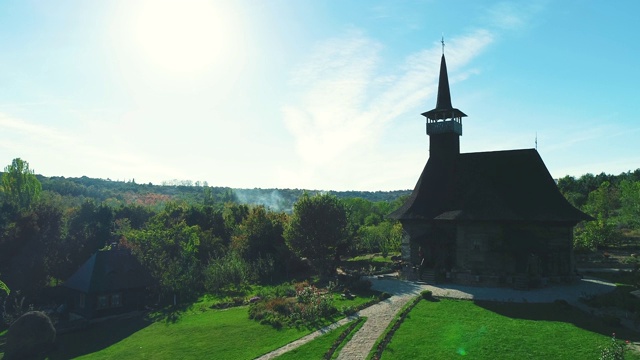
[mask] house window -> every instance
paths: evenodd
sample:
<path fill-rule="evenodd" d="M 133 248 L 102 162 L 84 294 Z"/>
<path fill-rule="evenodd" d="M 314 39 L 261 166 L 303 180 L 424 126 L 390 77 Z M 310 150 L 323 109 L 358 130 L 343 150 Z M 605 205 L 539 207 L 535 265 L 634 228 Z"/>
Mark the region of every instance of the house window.
<path fill-rule="evenodd" d="M 98 295 L 98 300 L 97 309 L 103 309 L 108 307 L 108 299 L 106 295 L 100 295 L 99 297 Z"/>
<path fill-rule="evenodd" d="M 85 308 L 86 304 L 86 297 L 84 293 L 82 293 L 81 295 L 80 293 L 78 305 L 81 309 Z"/>
<path fill-rule="evenodd" d="M 121 294 L 119 293 L 117 294 L 113 294 L 111 297 L 111 307 L 118 307 L 122 305 L 121 302 Z"/>
<path fill-rule="evenodd" d="M 482 236 L 478 235 L 472 235 L 471 238 L 471 247 L 473 251 L 481 251 L 483 250 L 484 240 Z"/>

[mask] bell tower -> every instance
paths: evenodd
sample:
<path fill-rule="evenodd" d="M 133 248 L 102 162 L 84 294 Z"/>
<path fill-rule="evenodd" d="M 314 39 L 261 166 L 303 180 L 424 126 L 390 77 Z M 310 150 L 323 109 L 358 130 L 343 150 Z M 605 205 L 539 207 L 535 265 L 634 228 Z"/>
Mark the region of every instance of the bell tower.
<path fill-rule="evenodd" d="M 458 109 L 452 107 L 448 76 L 444 52 L 444 40 L 442 40 L 443 52 L 441 59 L 438 90 L 436 108 L 421 114 L 426 117 L 426 132 L 430 139 L 430 157 L 441 158 L 446 159 L 457 156 L 460 152 L 459 138 L 462 134 L 462 117 L 468 116 Z"/>

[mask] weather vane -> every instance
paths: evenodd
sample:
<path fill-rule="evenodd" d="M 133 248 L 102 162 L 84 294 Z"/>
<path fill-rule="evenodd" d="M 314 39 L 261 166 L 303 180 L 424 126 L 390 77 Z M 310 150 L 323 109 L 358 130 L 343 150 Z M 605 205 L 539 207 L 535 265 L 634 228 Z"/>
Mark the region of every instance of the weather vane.
<path fill-rule="evenodd" d="M 442 33 L 441 45 L 442 43 L 442 53 L 444 56 L 444 48 L 445 46 L 444 37 Z"/>

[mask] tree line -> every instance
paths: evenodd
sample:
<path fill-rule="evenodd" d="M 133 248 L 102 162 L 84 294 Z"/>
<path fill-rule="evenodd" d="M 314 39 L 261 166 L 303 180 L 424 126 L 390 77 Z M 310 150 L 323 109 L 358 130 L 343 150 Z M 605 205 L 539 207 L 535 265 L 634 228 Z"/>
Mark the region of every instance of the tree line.
<path fill-rule="evenodd" d="M 592 216 L 596 220 L 581 223 L 575 228 L 574 245 L 577 250 L 587 251 L 609 246 L 619 245 L 623 240 L 636 239 L 640 238 L 640 169 L 633 171 L 625 172 L 618 175 L 611 175 L 603 173 L 597 175 L 586 174 L 578 178 L 566 176 L 558 180 L 558 188 L 568 201 L 584 212 Z"/>
<path fill-rule="evenodd" d="M 264 205 L 248 205 L 240 201 L 231 188 L 188 187 L 186 197 L 151 191 L 152 186 L 129 183 L 116 184 L 122 191 L 99 189 L 102 182 L 80 177 L 78 182 L 62 178 L 44 178 L 35 175 L 25 160 L 15 159 L 1 174 L 0 201 L 0 279 L 12 296 L 25 296 L 30 303 L 46 302 L 43 293 L 68 279 L 95 251 L 115 246 L 128 248 L 149 271 L 158 284 L 155 290 L 165 301 L 182 300 L 207 292 L 215 292 L 252 283 L 265 283 L 311 274 L 326 275 L 332 273 L 343 256 L 374 252 L 391 253 L 399 250 L 402 231 L 398 223 L 384 217 L 401 204 L 404 198 L 397 197 L 391 201 L 372 201 L 361 198 L 338 198 L 335 194 L 301 191 L 290 211 L 275 210 Z M 136 195 L 128 198 L 122 193 Z"/>

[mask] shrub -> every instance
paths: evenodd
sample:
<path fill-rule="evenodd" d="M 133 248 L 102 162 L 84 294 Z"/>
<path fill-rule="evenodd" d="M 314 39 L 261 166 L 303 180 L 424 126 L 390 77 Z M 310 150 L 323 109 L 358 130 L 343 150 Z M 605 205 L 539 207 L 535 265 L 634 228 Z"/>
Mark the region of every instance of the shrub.
<path fill-rule="evenodd" d="M 600 358 L 602 360 L 624 360 L 624 354 L 628 341 L 624 342 L 618 341 L 616 337 L 614 332 L 612 335 L 611 341 L 608 345 L 601 349 L 601 353 Z"/>
<path fill-rule="evenodd" d="M 333 299 L 330 295 L 322 293 L 315 287 L 305 282 L 294 285 L 297 290 L 295 298 L 287 297 L 274 297 L 252 303 L 249 308 L 249 318 L 255 320 L 259 321 L 264 324 L 269 324 L 277 328 L 281 327 L 285 324 L 292 324 L 303 325 L 313 323 L 320 319 L 330 317 L 338 311 L 333 304 Z"/>
<path fill-rule="evenodd" d="M 45 313 L 38 311 L 30 311 L 19 317 L 8 329 L 7 333 L 4 357 L 6 359 L 24 359 L 35 358 L 51 349 L 55 341 L 56 331 L 50 319 Z"/>
<path fill-rule="evenodd" d="M 425 290 L 421 292 L 421 294 L 422 298 L 428 300 L 432 299 L 433 297 L 432 291 L 428 290 Z"/>
<path fill-rule="evenodd" d="M 390 298 L 392 295 L 386 292 L 384 292 L 380 294 L 378 298 L 379 298 L 380 301 Z"/>
<path fill-rule="evenodd" d="M 215 292 L 225 287 L 232 285 L 237 287 L 250 281 L 250 271 L 249 264 L 242 258 L 235 254 L 231 253 L 221 258 L 211 260 L 204 270 L 205 284 L 206 291 Z"/>

